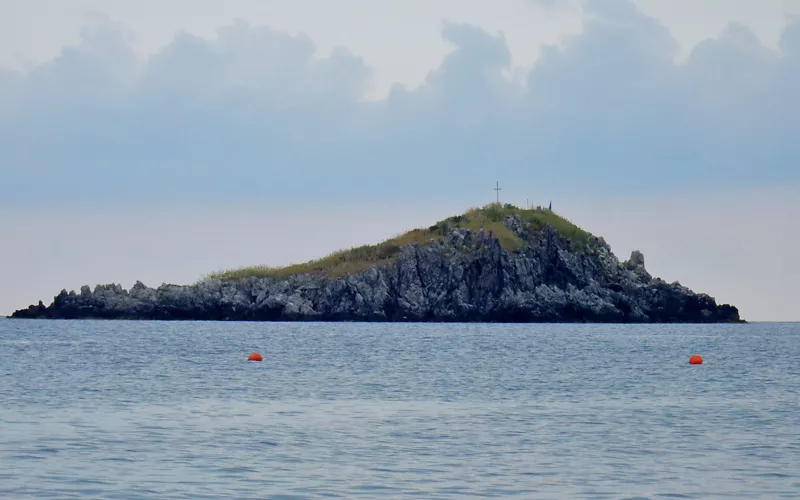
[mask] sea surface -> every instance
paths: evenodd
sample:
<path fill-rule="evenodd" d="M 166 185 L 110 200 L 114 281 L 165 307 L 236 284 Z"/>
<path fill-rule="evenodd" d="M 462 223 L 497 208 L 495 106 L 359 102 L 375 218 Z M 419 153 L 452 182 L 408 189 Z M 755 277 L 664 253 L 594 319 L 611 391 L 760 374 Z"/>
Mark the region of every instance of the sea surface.
<path fill-rule="evenodd" d="M 0 320 L 0 498 L 213 499 L 426 498 L 800 498 L 800 324 L 694 325 L 496 325 L 158 322 Z M 705 364 L 690 367 L 688 357 L 698 352 Z M 262 363 L 245 361 L 253 351 L 263 354 Z"/>

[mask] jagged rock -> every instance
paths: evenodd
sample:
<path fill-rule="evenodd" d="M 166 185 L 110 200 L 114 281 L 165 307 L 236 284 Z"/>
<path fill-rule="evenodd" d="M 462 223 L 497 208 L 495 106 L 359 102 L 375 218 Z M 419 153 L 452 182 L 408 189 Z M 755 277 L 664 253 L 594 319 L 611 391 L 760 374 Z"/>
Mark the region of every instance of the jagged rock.
<path fill-rule="evenodd" d="M 180 320 L 234 320 L 403 321 L 488 322 L 740 322 L 738 310 L 730 305 L 718 305 L 707 294 L 697 294 L 677 283 L 669 284 L 659 278 L 653 279 L 644 267 L 644 256 L 636 250 L 626 262 L 619 262 L 604 239 L 592 236 L 581 250 L 548 225 L 534 231 L 517 215 L 506 215 L 501 223 L 525 242 L 523 247 L 511 253 L 502 247 L 499 240 L 482 231 L 473 232 L 462 228 L 449 228 L 440 240 L 404 247 L 391 263 L 335 279 L 320 275 L 297 275 L 282 279 L 250 277 L 234 281 L 210 279 L 186 286 L 164 284 L 155 289 L 138 282 L 128 291 L 115 284 L 81 288 L 80 294 L 63 290 L 47 308 L 42 302 L 11 314 L 15 318 L 95 318 Z"/>
<path fill-rule="evenodd" d="M 639 250 L 633 250 L 630 257 L 626 264 L 626 267 L 631 270 L 634 270 L 638 268 L 644 268 L 645 264 L 644 255 Z"/>

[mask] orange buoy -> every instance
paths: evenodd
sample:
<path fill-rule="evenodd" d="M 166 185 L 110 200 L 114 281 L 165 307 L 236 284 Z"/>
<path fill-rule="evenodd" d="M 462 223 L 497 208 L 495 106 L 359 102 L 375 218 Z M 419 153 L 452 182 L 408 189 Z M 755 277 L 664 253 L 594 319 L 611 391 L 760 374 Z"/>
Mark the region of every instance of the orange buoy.
<path fill-rule="evenodd" d="M 694 365 L 698 365 L 703 363 L 703 358 L 699 355 L 695 354 L 695 355 L 690 356 L 689 363 Z"/>
<path fill-rule="evenodd" d="M 262 356 L 258 353 L 254 352 L 249 356 L 248 361 L 263 361 Z"/>

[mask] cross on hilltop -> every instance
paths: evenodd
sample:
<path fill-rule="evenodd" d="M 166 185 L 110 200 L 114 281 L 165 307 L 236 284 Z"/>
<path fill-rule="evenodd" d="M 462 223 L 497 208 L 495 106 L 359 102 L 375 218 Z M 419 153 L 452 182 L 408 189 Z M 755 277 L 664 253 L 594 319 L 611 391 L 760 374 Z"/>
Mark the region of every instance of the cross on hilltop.
<path fill-rule="evenodd" d="M 499 192 L 504 188 L 500 188 L 499 181 L 496 181 L 496 187 L 492 189 L 496 192 L 496 204 L 500 207 Z M 526 198 L 526 208 L 531 209 L 533 208 L 530 202 L 529 198 Z M 546 210 L 552 212 L 552 200 L 551 200 Z M 545 210 L 545 209 L 537 205 L 537 210 Z"/>

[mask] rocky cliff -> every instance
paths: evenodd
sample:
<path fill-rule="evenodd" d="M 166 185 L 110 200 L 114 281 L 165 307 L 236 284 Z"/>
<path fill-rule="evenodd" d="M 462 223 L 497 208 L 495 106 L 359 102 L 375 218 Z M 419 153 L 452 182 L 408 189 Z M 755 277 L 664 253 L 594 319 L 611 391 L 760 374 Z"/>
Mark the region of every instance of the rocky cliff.
<path fill-rule="evenodd" d="M 531 322 L 741 322 L 736 306 L 716 304 L 713 297 L 652 277 L 645 268 L 643 254 L 634 251 L 628 261 L 620 262 L 603 239 L 589 235 L 580 243 L 547 224 L 536 225 L 513 211 L 495 219 L 504 234 L 482 228 L 471 229 L 454 224 L 441 224 L 430 228 L 429 240 L 399 247 L 395 255 L 355 272 L 336 277 L 316 271 L 285 276 L 240 276 L 235 279 L 211 278 L 187 286 L 165 285 L 152 289 L 138 282 L 128 291 L 117 285 L 83 286 L 79 293 L 62 291 L 48 307 L 41 303 L 13 313 L 13 318 L 98 318 L 113 319 L 285 321 L 292 320 L 345 321 Z M 513 238 L 519 245 L 502 244 Z"/>

